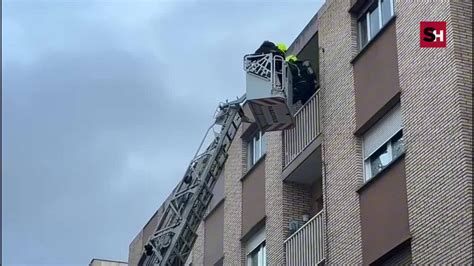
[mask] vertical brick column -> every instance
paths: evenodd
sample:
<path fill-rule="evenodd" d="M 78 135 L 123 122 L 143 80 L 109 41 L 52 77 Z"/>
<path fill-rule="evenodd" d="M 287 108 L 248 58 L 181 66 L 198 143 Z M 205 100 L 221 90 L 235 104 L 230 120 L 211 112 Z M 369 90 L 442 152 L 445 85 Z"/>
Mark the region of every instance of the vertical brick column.
<path fill-rule="evenodd" d="M 401 92 L 401 104 L 404 123 L 404 134 L 406 149 L 406 169 L 409 224 L 412 237 L 412 257 L 414 264 L 440 264 L 445 263 L 463 265 L 472 264 L 472 230 L 471 226 L 472 212 L 472 136 L 470 136 L 472 128 L 472 98 L 470 88 L 472 84 L 472 27 L 472 3 L 468 1 L 441 1 L 396 1 L 398 62 L 399 66 Z M 430 48 L 420 49 L 419 44 L 419 21 L 447 21 L 447 48 Z"/>
<path fill-rule="evenodd" d="M 320 73 L 322 81 L 323 149 L 322 156 L 325 163 L 325 181 L 323 187 L 327 211 L 327 251 L 326 255 L 328 265 L 354 265 L 362 263 L 361 231 L 359 203 L 359 198 L 356 192 L 361 183 L 362 177 L 362 161 L 360 140 L 353 135 L 356 126 L 355 115 L 355 95 L 353 81 L 353 71 L 350 62 L 355 54 L 357 45 L 356 25 L 355 21 L 348 12 L 351 1 L 343 0 L 328 0 L 320 19 L 320 28 L 319 35 L 320 47 L 325 50 L 320 52 Z"/>
<path fill-rule="evenodd" d="M 242 133 L 242 127 L 240 127 L 236 136 L 229 150 L 229 154 L 224 171 L 225 171 L 225 192 L 224 215 L 224 265 L 240 265 L 243 263 L 241 259 L 242 255 L 241 244 L 240 240 L 241 236 L 242 203 L 242 186 L 240 179 L 243 174 L 243 162 L 242 155 L 244 143 L 240 137 Z"/>
<path fill-rule="evenodd" d="M 265 180 L 266 222 L 266 245 L 267 265 L 284 265 L 284 247 L 283 243 L 284 239 L 283 208 L 283 193 L 282 170 L 282 133 L 278 131 L 274 132 L 269 132 L 265 133 L 267 140 L 267 152 L 265 160 L 265 171 L 266 175 Z"/>
<path fill-rule="evenodd" d="M 458 202 L 462 205 L 462 210 L 461 219 L 463 226 L 459 228 L 461 236 L 457 241 L 461 246 L 460 253 L 465 257 L 460 263 L 474 263 L 473 252 L 474 247 L 473 239 L 468 237 L 473 235 L 473 228 L 468 226 L 469 217 L 473 218 L 473 189 L 472 185 L 473 173 L 473 135 L 472 137 L 473 128 L 472 83 L 473 85 L 472 52 L 473 45 L 472 38 L 472 14 L 473 10 L 472 1 L 451 1 L 450 6 L 451 18 L 453 26 L 452 36 L 454 40 L 454 53 L 456 69 L 456 82 L 457 92 L 456 103 L 459 107 L 460 139 L 462 158 L 461 169 L 462 183 L 462 188 L 457 188 L 458 192 L 462 190 L 462 199 L 458 198 Z"/>

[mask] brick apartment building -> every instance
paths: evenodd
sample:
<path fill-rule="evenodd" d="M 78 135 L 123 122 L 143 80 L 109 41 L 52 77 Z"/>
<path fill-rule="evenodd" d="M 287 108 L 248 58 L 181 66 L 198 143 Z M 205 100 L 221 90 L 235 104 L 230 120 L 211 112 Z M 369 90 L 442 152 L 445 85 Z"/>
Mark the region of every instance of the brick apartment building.
<path fill-rule="evenodd" d="M 315 265 L 325 263 L 333 265 L 404 264 L 473 264 L 472 216 L 472 1 L 426 0 L 327 0 L 292 44 L 288 52 L 310 61 L 316 71 L 319 85 L 313 97 L 301 106 L 296 114 L 296 127 L 282 132 L 268 132 L 262 135 L 254 124 L 242 124 L 232 145 L 225 168 L 214 189 L 214 196 L 206 216 L 198 231 L 199 237 L 188 261 L 194 265 Z M 446 21 L 446 48 L 420 48 L 420 21 Z M 129 264 L 136 265 L 143 252 L 143 246 L 155 228 L 162 209 L 159 209 L 130 245 Z"/>

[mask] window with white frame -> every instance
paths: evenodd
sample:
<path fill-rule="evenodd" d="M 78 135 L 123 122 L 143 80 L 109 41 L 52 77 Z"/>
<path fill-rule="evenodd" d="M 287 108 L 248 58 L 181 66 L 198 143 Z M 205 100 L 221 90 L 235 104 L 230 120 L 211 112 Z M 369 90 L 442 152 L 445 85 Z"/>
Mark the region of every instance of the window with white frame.
<path fill-rule="evenodd" d="M 263 242 L 254 250 L 248 255 L 248 266 L 262 266 L 266 265 L 266 249 L 265 242 Z"/>
<path fill-rule="evenodd" d="M 363 140 L 364 164 L 364 171 L 365 181 L 367 181 L 379 173 L 405 152 L 403 137 L 401 112 L 399 103 L 383 117 L 380 121 L 364 134 Z"/>
<path fill-rule="evenodd" d="M 358 21 L 359 35 L 359 46 L 361 50 L 378 32 L 390 19 L 394 14 L 394 5 L 393 0 L 375 0 L 370 6 L 367 11 L 362 14 Z"/>
<path fill-rule="evenodd" d="M 265 228 L 262 228 L 249 239 L 246 243 L 245 247 L 247 262 L 246 266 L 266 266 L 266 255 L 265 232 Z"/>
<path fill-rule="evenodd" d="M 248 150 L 247 154 L 248 160 L 248 168 L 252 167 L 266 152 L 266 138 L 264 134 L 261 133 L 263 132 L 258 131 L 248 142 Z"/>

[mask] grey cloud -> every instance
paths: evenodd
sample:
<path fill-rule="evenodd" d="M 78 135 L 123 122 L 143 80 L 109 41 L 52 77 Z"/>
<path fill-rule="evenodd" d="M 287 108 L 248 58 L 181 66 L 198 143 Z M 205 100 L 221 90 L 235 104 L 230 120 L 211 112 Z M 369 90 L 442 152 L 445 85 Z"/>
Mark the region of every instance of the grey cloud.
<path fill-rule="evenodd" d="M 128 152 L 160 154 L 155 157 L 166 160 L 167 147 L 163 149 L 158 140 L 168 138 L 179 144 L 180 131 L 186 127 L 176 127 L 163 132 L 160 126 L 163 121 L 170 121 L 166 117 L 166 110 L 173 110 L 178 115 L 190 117 L 192 113 L 180 112 L 171 107 L 173 103 L 159 97 L 161 89 L 156 80 L 147 86 L 140 84 L 144 80 L 156 79 L 155 73 L 150 66 L 142 62 L 137 65 L 136 60 L 121 53 L 101 53 L 108 63 L 107 75 L 101 75 L 104 66 L 97 62 L 97 56 L 80 55 L 80 59 L 64 55 L 48 56 L 38 62 L 39 66 L 34 66 L 23 76 L 22 71 L 6 72 L 5 87 L 18 88 L 14 91 L 6 90 L 3 95 L 5 103 L 4 136 L 8 141 L 4 143 L 5 157 L 5 197 L 16 204 L 6 206 L 6 211 L 9 215 L 4 218 L 4 227 L 8 240 L 10 226 L 19 227 L 25 232 L 30 231 L 31 221 L 24 218 L 33 217 L 39 220 L 30 238 L 24 240 L 25 244 L 32 240 L 46 238 L 34 234 L 50 230 L 60 233 L 61 228 L 58 223 L 45 222 L 60 217 L 70 210 L 75 210 L 83 214 L 89 210 L 96 211 L 88 214 L 89 218 L 107 217 L 107 213 L 102 213 L 103 209 L 94 209 L 93 205 L 105 201 L 103 197 L 110 193 L 115 179 L 120 176 L 126 161 Z M 117 202 L 109 201 L 107 206 L 119 210 Z M 58 239 L 63 238 L 64 242 L 68 242 L 68 234 L 58 234 Z M 16 93 L 23 94 L 28 90 L 32 91 L 29 97 L 15 95 Z M 71 216 L 61 222 L 75 224 Z M 157 181 L 147 185 L 154 185 L 158 194 L 160 189 Z M 55 206 L 59 209 L 56 215 L 48 212 Z M 112 62 L 120 56 L 120 65 Z M 134 209 L 134 205 L 127 205 L 124 209 Z M 54 261 L 59 258 L 50 258 L 46 261 Z M 132 171 L 130 178 L 137 178 Z M 96 237 L 101 238 L 101 233 L 97 232 Z M 27 262 L 32 263 L 27 257 L 23 257 Z M 128 69 L 119 68 L 124 64 Z M 23 103 L 16 101 L 22 97 Z M 10 251 L 7 244 L 6 255 Z M 91 224 L 91 229 L 98 225 Z M 161 193 L 167 192 L 165 188 Z M 140 184 L 140 180 L 134 180 Z"/>
<path fill-rule="evenodd" d="M 4 90 L 4 138 L 8 140 L 4 143 L 5 157 L 5 198 L 15 204 L 6 204 L 4 226 L 6 240 L 29 231 L 28 237 L 20 242 L 13 242 L 5 247 L 8 262 L 8 255 L 23 246 L 28 250 L 34 250 L 35 242 L 44 239 L 51 245 L 68 242 L 80 238 L 86 232 L 107 243 L 122 229 L 106 226 L 103 231 L 88 231 L 115 222 L 103 218 L 114 217 L 118 224 L 134 217 L 145 221 L 151 212 L 168 192 L 181 173 L 185 163 L 182 159 L 184 153 L 189 159 L 197 141 L 188 140 L 189 126 L 203 127 L 192 110 L 180 108 L 175 100 L 163 98 L 163 88 L 157 73 L 164 73 L 159 66 L 147 62 L 146 58 L 137 58 L 122 52 L 109 50 L 94 54 L 82 54 L 75 56 L 64 54 L 48 55 L 27 70 L 12 67 L 6 70 L 4 87 L 16 90 Z M 155 168 L 144 176 L 126 169 L 129 154 L 137 154 L 144 158 L 154 158 L 145 162 L 145 166 L 160 164 L 163 169 Z M 128 234 L 120 244 L 122 254 L 126 254 L 127 242 L 137 230 L 138 226 L 127 228 Z M 36 263 L 36 252 L 14 260 Z M 134 201 L 106 200 L 122 196 L 135 197 Z M 45 262 L 61 261 L 62 256 L 58 253 L 55 257 L 45 258 Z M 95 251 L 86 244 L 84 255 L 95 256 Z M 167 128 L 176 117 L 184 122 Z M 134 211 L 140 206 L 149 207 L 139 215 Z M 117 191 L 117 180 L 128 186 Z M 76 215 L 88 217 L 85 224 L 80 222 Z M 76 251 L 71 250 L 65 253 L 64 260 Z M 42 234 L 46 232 L 54 232 L 54 237 Z M 162 145 L 164 141 L 175 145 Z M 106 213 L 107 208 L 115 211 Z M 75 224 L 76 229 L 67 227 Z M 117 248 L 119 243 L 110 245 Z"/>

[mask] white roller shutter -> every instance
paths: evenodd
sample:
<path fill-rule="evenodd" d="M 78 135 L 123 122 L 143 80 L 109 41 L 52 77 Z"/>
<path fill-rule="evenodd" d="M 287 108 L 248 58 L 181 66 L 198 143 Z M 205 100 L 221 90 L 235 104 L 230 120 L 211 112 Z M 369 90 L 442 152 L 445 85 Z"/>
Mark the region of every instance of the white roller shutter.
<path fill-rule="evenodd" d="M 265 241 L 266 236 L 265 231 L 265 227 L 263 227 L 250 238 L 247 242 L 245 246 L 245 250 L 247 256 L 249 254 L 258 247 L 261 243 Z"/>

